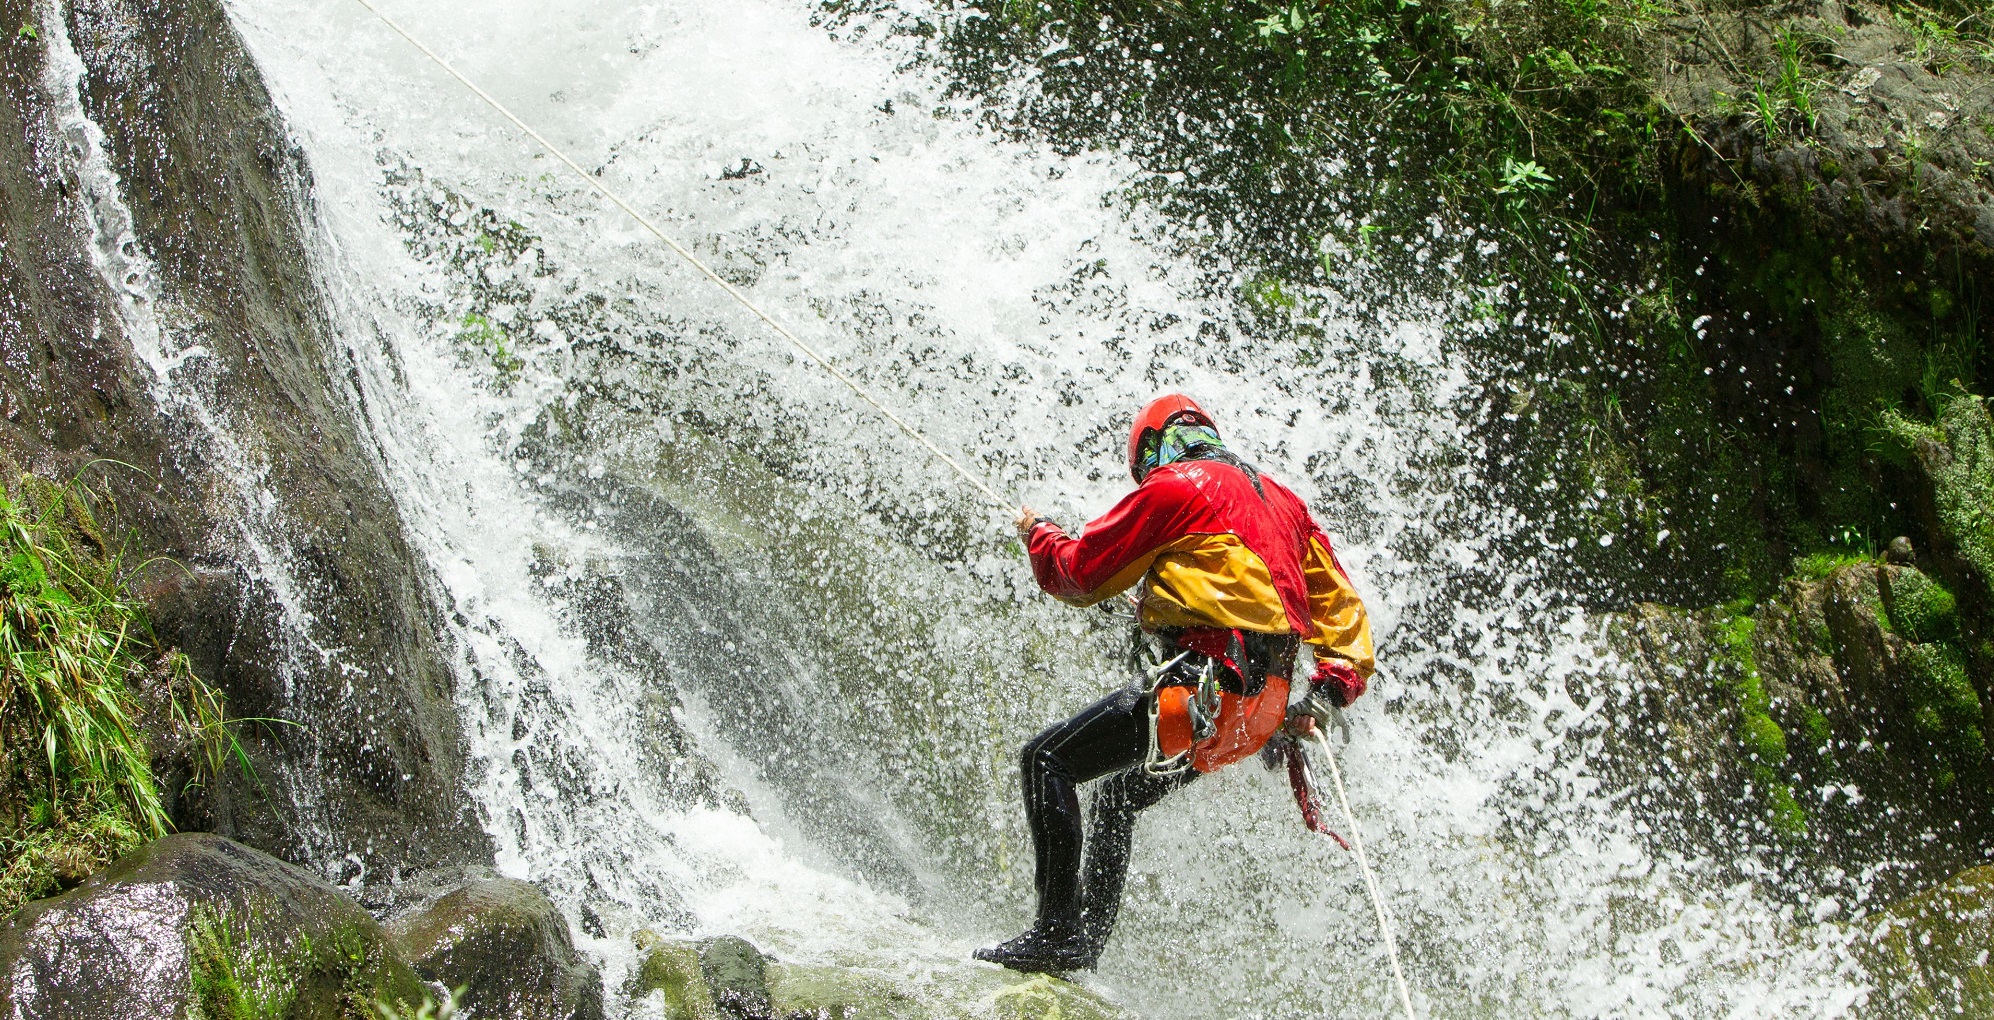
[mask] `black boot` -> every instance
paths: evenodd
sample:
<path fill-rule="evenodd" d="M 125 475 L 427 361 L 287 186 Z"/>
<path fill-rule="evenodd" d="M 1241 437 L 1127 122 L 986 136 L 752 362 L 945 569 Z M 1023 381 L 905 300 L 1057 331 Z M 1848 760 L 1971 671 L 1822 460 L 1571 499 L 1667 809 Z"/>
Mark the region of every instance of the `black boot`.
<path fill-rule="evenodd" d="M 1032 973 L 1062 973 L 1080 970 L 1093 970 L 1100 952 L 1077 923 L 1041 921 L 1023 934 L 998 946 L 976 950 L 973 955 L 977 959 L 998 964 L 1016 971 Z"/>

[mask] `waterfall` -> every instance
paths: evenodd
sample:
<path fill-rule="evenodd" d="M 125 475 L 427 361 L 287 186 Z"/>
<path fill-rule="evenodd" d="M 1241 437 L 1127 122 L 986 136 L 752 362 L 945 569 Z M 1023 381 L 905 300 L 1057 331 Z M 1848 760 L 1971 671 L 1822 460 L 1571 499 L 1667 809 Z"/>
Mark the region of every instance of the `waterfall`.
<path fill-rule="evenodd" d="M 544 883 L 577 922 L 615 989 L 635 929 L 743 934 L 784 958 L 873 968 L 895 980 L 942 988 L 972 947 L 1014 934 L 1028 911 L 1032 875 L 1013 769 L 1021 741 L 1120 683 L 1121 622 L 1039 598 L 1007 528 L 918 449 L 767 333 L 350 3 L 239 0 L 231 7 L 317 174 L 321 268 L 411 538 L 439 580 L 480 813 L 506 872 Z M 1473 292 L 1450 253 L 1474 238 L 1434 236 L 1428 296 L 1378 311 L 1323 289 L 1312 356 L 1233 330 L 1235 291 L 1207 288 L 1199 232 L 1128 196 L 1134 169 L 1115 151 L 1072 153 L 987 133 L 915 54 L 922 40 L 894 19 L 945 17 L 908 3 L 869 32 L 826 33 L 802 0 L 467 3 L 392 12 L 992 484 L 1071 524 L 1103 509 L 1126 488 L 1116 423 L 1159 389 L 1184 389 L 1214 411 L 1233 445 L 1312 503 L 1373 610 L 1382 672 L 1357 710 L 1343 765 L 1427 1016 L 1832 1016 L 1862 991 L 1832 928 L 1803 926 L 1778 898 L 1691 853 L 1664 853 L 1600 777 L 1601 730 L 1621 682 L 1590 621 L 1528 564 L 1498 559 L 1527 523 L 1477 500 L 1477 378 L 1449 330 Z M 1378 1016 L 1392 1008 L 1382 949 L 1353 860 L 1300 826 L 1281 780 L 1248 763 L 1207 778 L 1144 815 L 1123 922 L 1091 986 L 1154 1017 Z"/>

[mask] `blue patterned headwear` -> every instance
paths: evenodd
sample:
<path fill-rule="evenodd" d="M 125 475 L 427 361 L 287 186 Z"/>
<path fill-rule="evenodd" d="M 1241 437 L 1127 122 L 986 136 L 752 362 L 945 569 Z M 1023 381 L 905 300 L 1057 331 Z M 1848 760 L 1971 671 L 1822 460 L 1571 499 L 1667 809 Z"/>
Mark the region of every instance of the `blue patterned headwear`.
<path fill-rule="evenodd" d="M 1208 449 L 1224 449 L 1224 444 L 1215 429 L 1207 425 L 1188 422 L 1168 424 L 1160 433 L 1153 433 L 1143 446 L 1140 462 L 1143 475 L 1158 467 L 1189 458 L 1194 459 Z"/>

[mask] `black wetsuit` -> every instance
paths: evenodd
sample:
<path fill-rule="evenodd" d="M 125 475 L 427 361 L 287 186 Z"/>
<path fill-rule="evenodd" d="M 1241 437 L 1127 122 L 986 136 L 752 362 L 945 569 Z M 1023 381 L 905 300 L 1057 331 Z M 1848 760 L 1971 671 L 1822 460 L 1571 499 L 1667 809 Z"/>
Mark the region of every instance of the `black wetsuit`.
<path fill-rule="evenodd" d="M 1039 908 L 1042 921 L 1078 920 L 1097 955 L 1113 929 L 1124 887 L 1136 814 L 1199 776 L 1191 769 L 1170 775 L 1152 775 L 1143 769 L 1148 747 L 1148 694 L 1133 684 L 1098 701 L 1071 718 L 1048 728 L 1026 744 L 1020 757 L 1025 809 L 1034 844 Z M 1077 784 L 1101 780 L 1094 792 L 1091 831 L 1085 838 L 1085 866 L 1082 870 L 1083 820 Z"/>

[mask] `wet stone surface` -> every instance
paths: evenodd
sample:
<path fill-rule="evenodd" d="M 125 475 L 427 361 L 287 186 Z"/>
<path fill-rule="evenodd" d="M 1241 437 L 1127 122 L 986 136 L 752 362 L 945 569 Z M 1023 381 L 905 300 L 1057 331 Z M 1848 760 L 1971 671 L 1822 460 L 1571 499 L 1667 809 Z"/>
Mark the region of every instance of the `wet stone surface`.
<path fill-rule="evenodd" d="M 602 981 L 595 968 L 577 955 L 566 919 L 545 893 L 531 883 L 498 877 L 476 868 L 464 881 L 426 898 L 389 922 L 390 936 L 423 978 L 463 992 L 459 1003 L 470 1016 L 504 1017 L 513 1020 L 600 1020 L 604 1016 Z"/>
<path fill-rule="evenodd" d="M 51 1020 L 174 1020 L 191 1015 L 345 1019 L 374 1000 L 418 1008 L 426 992 L 416 976 L 392 949 L 380 924 L 353 900 L 307 873 L 241 844 L 209 833 L 166 836 L 127 856 L 65 895 L 27 904 L 0 933 L 0 1015 Z"/>

